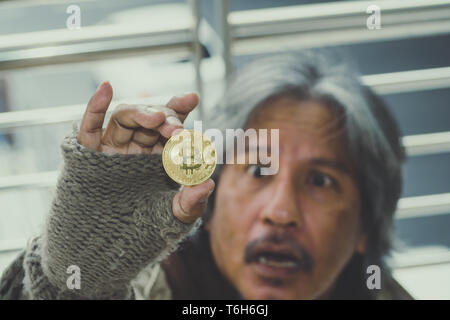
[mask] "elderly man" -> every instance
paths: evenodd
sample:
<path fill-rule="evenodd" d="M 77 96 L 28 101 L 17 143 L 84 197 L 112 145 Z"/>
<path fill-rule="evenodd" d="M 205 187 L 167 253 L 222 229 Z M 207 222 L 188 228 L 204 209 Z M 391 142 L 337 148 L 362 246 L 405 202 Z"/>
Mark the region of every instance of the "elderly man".
<path fill-rule="evenodd" d="M 217 167 L 213 178 L 199 185 L 181 188 L 166 175 L 161 164 L 161 152 L 166 140 L 182 127 L 182 122 L 199 101 L 196 94 L 175 97 L 163 108 L 148 108 L 132 105 L 122 105 L 116 108 L 106 128 L 102 130 L 105 114 L 113 97 L 110 83 L 102 83 L 88 105 L 80 127 L 64 139 L 62 146 L 64 166 L 59 178 L 55 197 L 41 236 L 35 238 L 3 274 L 0 289 L 2 298 L 19 299 L 344 299 L 407 298 L 407 294 L 392 278 L 383 258 L 389 251 L 392 220 L 402 188 L 401 168 L 405 157 L 397 125 L 380 99 L 347 69 L 310 54 L 284 54 L 256 61 L 244 68 L 233 77 L 224 97 L 206 124 L 221 131 L 230 128 L 279 129 L 277 173 L 263 176 L 261 163 L 226 163 Z M 381 288 L 368 286 L 367 266 L 376 265 L 381 269 Z M 79 286 L 71 286 L 71 273 L 74 269 L 79 274 Z"/>

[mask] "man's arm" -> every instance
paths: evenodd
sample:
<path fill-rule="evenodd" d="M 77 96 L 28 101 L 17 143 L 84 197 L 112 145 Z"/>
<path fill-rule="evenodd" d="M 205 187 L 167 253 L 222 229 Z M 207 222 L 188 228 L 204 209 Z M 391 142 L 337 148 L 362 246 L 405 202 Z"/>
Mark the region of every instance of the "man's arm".
<path fill-rule="evenodd" d="M 187 114 L 199 102 L 188 95 L 172 99 L 165 108 L 156 110 L 135 106 L 122 105 L 113 113 L 104 134 L 101 129 L 112 91 L 109 84 L 103 84 L 90 101 L 80 128 L 65 138 L 62 144 L 64 166 L 59 178 L 55 196 L 46 223 L 43 235 L 33 240 L 27 248 L 23 257 L 24 279 L 24 296 L 33 299 L 83 298 L 87 299 L 132 298 L 130 282 L 142 268 L 160 261 L 176 248 L 181 240 L 199 224 L 199 219 L 205 208 L 205 201 L 215 186 L 211 179 L 195 187 L 186 187 L 179 191 L 179 185 L 170 180 L 163 170 L 160 152 L 166 139 L 182 125 L 173 118 L 184 120 Z M 67 280 L 71 274 L 67 273 L 70 266 L 80 269 L 81 289 L 68 289 Z"/>

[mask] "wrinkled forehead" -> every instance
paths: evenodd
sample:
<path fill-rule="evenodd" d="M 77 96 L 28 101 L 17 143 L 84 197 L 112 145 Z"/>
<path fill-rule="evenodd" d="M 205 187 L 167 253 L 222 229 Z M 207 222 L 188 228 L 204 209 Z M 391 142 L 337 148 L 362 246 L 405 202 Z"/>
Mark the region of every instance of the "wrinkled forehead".
<path fill-rule="evenodd" d="M 345 143 L 345 134 L 344 117 L 340 110 L 329 106 L 324 103 L 313 100 L 300 100 L 287 97 L 283 97 L 271 100 L 256 108 L 249 117 L 246 128 L 264 129 L 280 129 L 280 136 L 295 138 L 301 136 L 310 138 L 306 141 L 314 141 L 314 143 L 327 144 L 335 145 L 337 142 L 342 148 Z"/>

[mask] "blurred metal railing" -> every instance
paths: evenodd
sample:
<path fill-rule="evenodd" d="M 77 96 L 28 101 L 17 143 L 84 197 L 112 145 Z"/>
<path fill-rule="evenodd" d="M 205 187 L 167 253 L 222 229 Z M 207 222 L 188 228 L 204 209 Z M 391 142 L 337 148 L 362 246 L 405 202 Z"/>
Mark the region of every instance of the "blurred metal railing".
<path fill-rule="evenodd" d="M 46 172 L 40 172 L 28 174 L 24 174 L 0 177 L 0 191 L 7 190 L 17 189 L 32 188 L 49 188 L 55 186 L 58 173 L 57 171 L 48 171 Z"/>
<path fill-rule="evenodd" d="M 264 9 L 237 11 L 229 12 L 229 0 L 216 0 L 217 18 L 222 16 L 221 23 L 223 46 L 223 54 L 227 71 L 231 73 L 231 50 L 235 54 L 267 53 L 287 49 L 360 42 L 376 41 L 450 33 L 450 0 L 407 0 L 345 1 Z M 69 30 L 52 30 L 0 36 L 0 70 L 4 70 L 42 65 L 95 60 L 118 54 L 166 51 L 199 52 L 197 30 L 200 12 L 197 0 L 190 0 L 194 19 L 192 21 L 172 19 L 165 25 L 138 25 L 131 23 L 126 25 L 88 26 L 74 32 Z M 369 15 L 366 11 L 370 5 L 378 5 L 381 10 L 381 30 L 367 30 L 366 21 Z"/>
<path fill-rule="evenodd" d="M 198 4 L 198 0 L 188 0 L 192 7 L 187 6 L 187 15 L 162 23 L 152 23 L 151 19 L 145 22 L 134 21 L 118 24 L 91 26 L 84 26 L 78 30 L 61 29 L 14 34 L 0 36 L 0 70 L 5 70 L 45 65 L 88 61 L 107 58 L 120 55 L 164 52 L 162 53 L 174 52 L 183 53 L 189 55 L 194 52 L 194 58 L 201 53 L 198 43 L 196 25 L 200 18 L 198 10 L 194 10 Z"/>
<path fill-rule="evenodd" d="M 22 239 L 16 239 L 0 240 L 0 253 L 11 251 L 18 251 L 24 249 L 28 240 L 29 239 L 20 238 Z M 1 270 L 0 270 L 0 276 L 1 274 Z"/>
<path fill-rule="evenodd" d="M 78 104 L 74 105 L 71 105 L 55 107 L 35 109 L 16 111 L 6 112 L 0 113 L 0 131 L 17 128 L 52 124 L 76 121 L 81 119 L 86 107 L 86 104 Z M 135 104 L 154 104 L 158 105 L 167 103 L 171 97 L 168 96 L 156 96 L 148 98 L 131 99 L 125 100 L 114 100 L 111 102 L 111 106 L 115 106 L 122 103 Z M 108 108 L 107 115 L 109 115 L 113 111 L 114 107 Z"/>
<path fill-rule="evenodd" d="M 442 153 L 446 153 L 450 152 L 450 131 L 442 132 L 423 134 L 404 136 L 402 140 L 404 146 L 405 146 L 408 156 L 420 156 L 425 155 Z"/>
<path fill-rule="evenodd" d="M 432 248 L 422 248 L 422 250 L 410 250 L 406 252 L 408 254 L 402 253 L 394 252 L 394 269 L 404 269 L 420 267 L 433 266 L 444 264 L 450 264 L 450 250 L 446 250 L 443 248 Z"/>
<path fill-rule="evenodd" d="M 431 215 L 448 214 L 450 213 L 450 193 L 443 193 L 441 194 L 437 194 L 421 196 L 410 197 L 406 197 L 399 200 L 398 204 L 398 208 L 396 214 L 396 218 L 399 219 L 411 218 L 420 217 Z"/>
<path fill-rule="evenodd" d="M 76 31 L 64 30 L 52 30 L 0 36 L 0 70 L 24 68 L 43 65 L 67 63 L 88 61 L 125 54 L 161 51 L 166 52 L 170 50 L 182 52 L 186 55 L 190 53 L 193 40 L 191 26 L 174 23 L 171 28 L 163 29 L 155 25 L 149 30 L 142 30 L 142 26 L 130 24 L 129 26 L 88 26 Z"/>
<path fill-rule="evenodd" d="M 232 44 L 226 55 L 236 55 L 266 53 L 289 49 L 296 49 L 334 45 L 379 41 L 450 33 L 450 0 L 407 0 L 379 0 L 377 1 L 344 1 L 263 9 L 240 11 L 224 13 L 228 18 Z M 373 5 L 379 6 L 381 14 L 381 29 L 368 30 L 366 22 L 370 14 L 366 12 L 367 8 Z M 226 61 L 231 59 L 224 57 Z"/>
<path fill-rule="evenodd" d="M 443 67 L 439 68 L 434 68 L 418 70 L 414 70 L 371 75 L 366 75 L 362 77 L 362 82 L 371 87 L 379 94 L 387 95 L 388 94 L 430 90 L 445 88 L 450 88 L 450 67 Z"/>

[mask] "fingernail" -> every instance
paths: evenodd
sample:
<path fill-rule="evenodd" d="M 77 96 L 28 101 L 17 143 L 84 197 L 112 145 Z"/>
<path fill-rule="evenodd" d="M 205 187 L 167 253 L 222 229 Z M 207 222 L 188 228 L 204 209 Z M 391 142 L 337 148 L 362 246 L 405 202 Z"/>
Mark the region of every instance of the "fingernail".
<path fill-rule="evenodd" d="M 109 84 L 109 81 L 105 81 L 101 82 L 99 86 L 98 86 L 96 91 L 97 93 L 104 84 Z"/>
<path fill-rule="evenodd" d="M 197 96 L 199 95 L 195 92 L 185 92 L 181 94 L 177 94 L 176 97 L 178 98 L 182 98 L 187 95 L 196 94 Z"/>
<path fill-rule="evenodd" d="M 167 123 L 173 125 L 182 125 L 181 121 L 177 118 L 173 116 L 170 116 L 166 118 Z"/>

